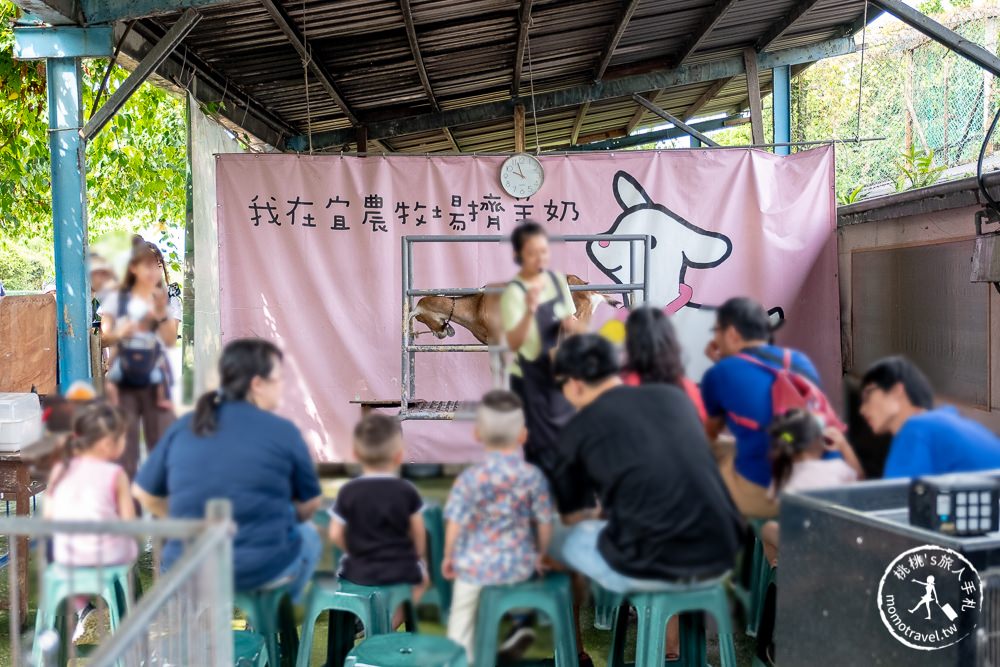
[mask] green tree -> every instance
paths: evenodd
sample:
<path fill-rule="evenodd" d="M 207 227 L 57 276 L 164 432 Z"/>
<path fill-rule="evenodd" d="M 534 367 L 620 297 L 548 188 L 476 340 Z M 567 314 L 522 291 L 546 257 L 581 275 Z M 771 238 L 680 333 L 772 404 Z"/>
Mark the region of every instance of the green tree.
<path fill-rule="evenodd" d="M 157 228 L 161 233 L 182 225 L 185 217 L 186 132 L 183 100 L 146 82 L 87 147 L 88 222 L 92 237 L 111 231 Z M 43 61 L 18 61 L 13 58 L 13 33 L 10 24 L 20 11 L 8 0 L 0 0 L 0 176 L 0 237 L 5 241 L 39 237 L 51 240 L 51 208 L 45 67 Z M 85 60 L 83 66 L 83 97 L 86 119 L 92 113 L 95 97 L 108 64 L 108 60 Z M 111 70 L 107 88 L 112 92 L 129 74 L 117 64 Z"/>

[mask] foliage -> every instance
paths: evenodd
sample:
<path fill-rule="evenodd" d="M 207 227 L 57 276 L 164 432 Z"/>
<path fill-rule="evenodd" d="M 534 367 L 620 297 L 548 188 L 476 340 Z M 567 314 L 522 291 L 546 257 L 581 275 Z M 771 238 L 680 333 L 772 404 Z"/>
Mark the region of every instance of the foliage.
<path fill-rule="evenodd" d="M 18 243 L 0 242 L 0 280 L 7 291 L 32 291 L 42 289 L 44 284 L 54 273 L 51 244 L 42 238 L 21 239 Z"/>
<path fill-rule="evenodd" d="M 151 228 L 163 234 L 183 226 L 185 215 L 186 158 L 186 132 L 183 101 L 146 82 L 87 147 L 88 223 L 92 236 L 123 228 L 132 231 Z M 0 0 L 0 91 L 0 161 L 0 237 L 6 240 L 39 237 L 52 240 L 45 67 L 43 61 L 17 61 L 13 59 L 13 34 L 10 24 L 18 11 L 9 0 Z M 82 65 L 85 120 L 93 112 L 94 100 L 109 61 L 105 60 L 85 60 Z M 103 100 L 129 75 L 124 68 L 114 65 Z"/>
<path fill-rule="evenodd" d="M 945 170 L 945 166 L 934 166 L 934 151 L 917 151 L 913 146 L 902 152 L 903 161 L 896 164 L 900 171 L 895 184 L 897 192 L 909 189 L 925 187 L 932 185 L 940 179 L 941 173 Z"/>
<path fill-rule="evenodd" d="M 946 168 L 962 165 L 968 173 L 981 145 L 990 109 L 995 109 L 998 89 L 994 83 L 984 112 L 984 75 L 975 65 L 892 20 L 867 29 L 864 63 L 859 53 L 824 60 L 809 67 L 792 80 L 792 141 L 848 140 L 856 138 L 879 138 L 875 141 L 837 144 L 836 176 L 841 199 L 859 185 L 864 185 L 865 196 L 894 191 L 900 178 L 907 188 L 914 183 L 900 170 L 900 152 L 912 150 L 916 153 L 933 151 L 937 163 Z M 970 41 L 996 48 L 999 20 L 984 20 L 981 8 L 971 12 L 960 9 L 966 2 L 942 2 L 939 19 Z M 918 165 L 903 162 L 920 182 L 936 182 L 943 171 L 921 173 Z"/>
<path fill-rule="evenodd" d="M 841 193 L 837 195 L 838 204 L 845 205 L 854 203 L 860 199 L 860 196 L 865 186 L 864 185 L 860 185 L 852 190 L 845 190 Z"/>

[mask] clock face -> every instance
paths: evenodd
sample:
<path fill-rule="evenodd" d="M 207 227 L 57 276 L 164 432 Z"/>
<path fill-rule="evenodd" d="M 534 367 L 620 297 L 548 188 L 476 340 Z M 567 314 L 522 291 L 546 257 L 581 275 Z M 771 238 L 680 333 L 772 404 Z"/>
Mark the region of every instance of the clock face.
<path fill-rule="evenodd" d="M 510 195 L 516 198 L 526 198 L 535 194 L 542 186 L 544 179 L 544 173 L 541 163 L 533 156 L 524 153 L 514 155 L 505 160 L 500 169 L 500 183 L 504 190 Z"/>

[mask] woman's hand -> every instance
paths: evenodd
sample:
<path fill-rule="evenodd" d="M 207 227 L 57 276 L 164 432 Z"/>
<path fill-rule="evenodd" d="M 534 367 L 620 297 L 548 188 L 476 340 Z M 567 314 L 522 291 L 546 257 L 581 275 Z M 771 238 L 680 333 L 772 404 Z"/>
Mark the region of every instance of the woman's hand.
<path fill-rule="evenodd" d="M 152 297 L 154 306 L 153 314 L 157 320 L 163 320 L 167 315 L 167 310 L 169 299 L 167 290 L 163 287 L 159 287 L 154 290 Z"/>
<path fill-rule="evenodd" d="M 455 580 L 455 574 L 453 558 L 449 556 L 444 559 L 441 566 L 442 576 L 447 580 Z"/>
<path fill-rule="evenodd" d="M 526 307 L 529 313 L 533 314 L 536 313 L 539 303 L 539 297 L 541 290 L 541 286 L 536 284 L 529 287 L 526 293 Z"/>

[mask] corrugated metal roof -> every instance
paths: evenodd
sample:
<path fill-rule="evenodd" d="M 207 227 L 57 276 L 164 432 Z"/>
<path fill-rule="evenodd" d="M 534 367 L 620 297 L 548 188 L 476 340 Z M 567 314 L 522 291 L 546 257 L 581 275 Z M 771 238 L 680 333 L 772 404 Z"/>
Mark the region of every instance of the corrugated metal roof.
<path fill-rule="evenodd" d="M 522 5 L 519 0 L 409 0 L 418 44 L 434 101 L 423 86 L 406 30 L 402 6 L 397 0 L 359 0 L 287 2 L 275 0 L 310 46 L 312 58 L 326 68 L 341 96 L 362 123 L 429 114 L 437 108 L 448 110 L 511 100 Z M 241 96 L 251 98 L 303 134 L 349 128 L 352 122 L 333 101 L 315 73 L 310 70 L 307 96 L 303 61 L 261 3 L 244 2 L 201 9 L 204 17 L 184 42 L 190 53 L 233 85 L 228 96 L 239 106 Z M 609 42 L 631 0 L 538 0 L 532 3 L 519 97 L 527 107 L 526 144 L 534 148 L 535 134 L 530 102 L 532 84 L 536 93 L 593 83 L 600 62 L 608 56 Z M 742 56 L 743 50 L 771 36 L 767 51 L 817 44 L 859 28 L 865 0 L 735 0 L 684 62 L 691 65 Z M 672 68 L 720 4 L 712 0 L 640 0 L 609 58 L 605 81 L 633 73 Z M 579 121 L 578 137 L 619 136 L 630 130 L 664 122 L 648 111 L 637 116 L 638 105 L 628 97 L 591 103 L 578 120 L 579 106 L 538 113 L 538 135 L 542 150 L 566 148 Z M 512 117 L 450 128 L 462 151 L 508 151 L 514 149 Z M 403 153 L 455 150 L 443 129 L 387 138 L 381 144 Z M 655 92 L 655 104 L 682 118 L 716 82 L 707 82 Z M 699 108 L 698 116 L 746 108 L 746 77 L 737 75 Z M 178 15 L 142 19 L 147 27 L 161 34 Z M 770 71 L 760 72 L 762 92 L 770 91 Z"/>

